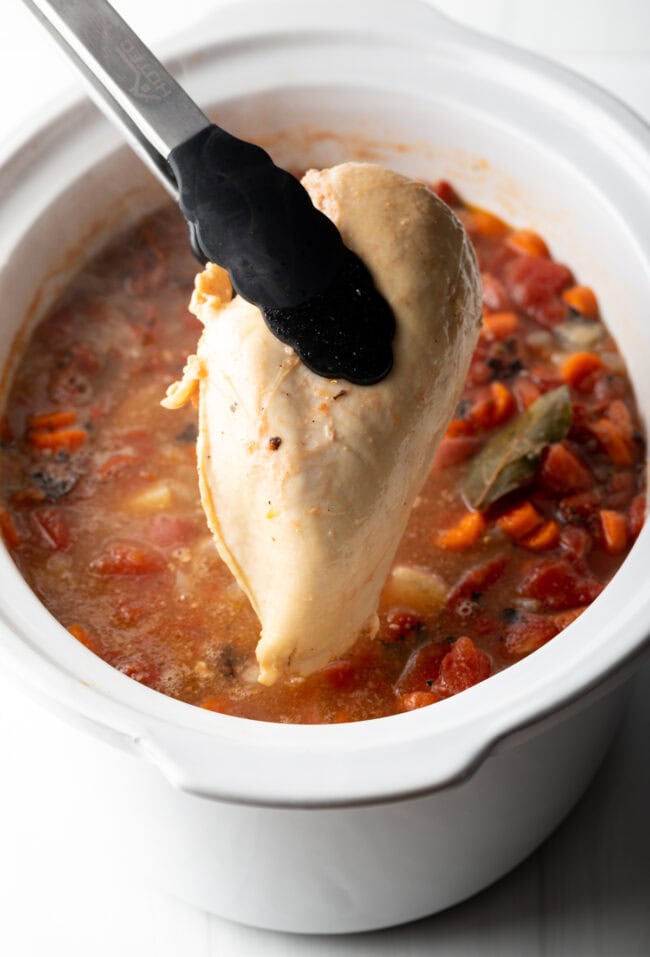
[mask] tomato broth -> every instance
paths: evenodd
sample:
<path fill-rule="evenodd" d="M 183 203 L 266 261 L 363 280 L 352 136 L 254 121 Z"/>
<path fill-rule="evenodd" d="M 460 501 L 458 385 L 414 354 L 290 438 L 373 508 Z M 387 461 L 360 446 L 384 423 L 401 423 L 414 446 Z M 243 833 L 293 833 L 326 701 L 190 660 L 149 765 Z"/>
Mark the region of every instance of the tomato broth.
<path fill-rule="evenodd" d="M 0 528 L 15 562 L 38 597 L 78 641 L 126 675 L 170 696 L 216 711 L 260 720 L 305 723 L 350 721 L 378 717 L 436 703 L 490 676 L 552 640 L 595 599 L 620 565 L 642 527 L 645 511 L 645 440 L 625 364 L 603 322 L 594 290 L 578 283 L 568 267 L 553 260 L 544 239 L 532 231 L 514 229 L 491 213 L 465 205 L 450 184 L 440 181 L 432 187 L 463 221 L 476 248 L 483 281 L 484 323 L 460 403 L 439 448 L 433 470 L 415 505 L 381 601 L 379 633 L 311 677 L 283 679 L 270 688 L 259 686 L 254 652 L 260 626 L 247 600 L 219 558 L 201 508 L 196 477 L 196 408 L 167 412 L 158 403 L 196 345 L 202 327 L 186 308 L 197 265 L 189 250 L 185 226 L 176 210 L 164 208 L 118 239 L 81 271 L 33 334 L 15 376 L 1 421 Z"/>

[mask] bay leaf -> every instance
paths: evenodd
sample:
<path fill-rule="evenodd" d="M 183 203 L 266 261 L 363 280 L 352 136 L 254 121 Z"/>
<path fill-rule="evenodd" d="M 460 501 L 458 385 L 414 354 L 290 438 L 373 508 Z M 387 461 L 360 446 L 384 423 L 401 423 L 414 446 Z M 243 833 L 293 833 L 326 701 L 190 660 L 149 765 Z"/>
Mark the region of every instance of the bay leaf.
<path fill-rule="evenodd" d="M 473 508 L 484 509 L 499 498 L 530 481 L 539 467 L 543 451 L 547 446 L 564 438 L 569 430 L 572 420 L 572 410 L 568 388 L 563 386 L 541 396 L 522 414 L 493 437 L 473 459 L 464 484 L 464 495 Z"/>

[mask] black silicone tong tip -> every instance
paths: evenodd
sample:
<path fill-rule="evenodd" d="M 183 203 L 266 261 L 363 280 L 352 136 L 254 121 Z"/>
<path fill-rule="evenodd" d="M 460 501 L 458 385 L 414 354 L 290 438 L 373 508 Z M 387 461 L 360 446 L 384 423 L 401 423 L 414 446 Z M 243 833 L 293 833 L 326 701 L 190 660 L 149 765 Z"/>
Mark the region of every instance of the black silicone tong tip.
<path fill-rule="evenodd" d="M 192 246 L 201 262 L 212 261 L 228 269 L 236 292 L 260 309 L 273 335 L 293 348 L 307 366 L 318 375 L 368 386 L 383 380 L 393 365 L 392 342 L 396 328 L 391 308 L 377 290 L 366 265 L 345 246 L 335 225 L 313 205 L 306 191 L 292 175 L 276 166 L 264 149 L 234 137 L 213 124 L 176 147 L 168 157 L 179 188 L 181 209 L 189 225 Z"/>

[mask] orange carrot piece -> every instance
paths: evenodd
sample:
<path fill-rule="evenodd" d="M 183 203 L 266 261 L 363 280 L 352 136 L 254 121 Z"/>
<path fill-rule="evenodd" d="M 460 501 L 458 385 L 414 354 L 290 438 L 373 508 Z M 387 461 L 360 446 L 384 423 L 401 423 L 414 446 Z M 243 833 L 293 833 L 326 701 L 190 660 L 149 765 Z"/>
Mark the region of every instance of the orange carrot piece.
<path fill-rule="evenodd" d="M 602 368 L 603 363 L 600 357 L 594 353 L 588 352 L 578 352 L 569 356 L 562 362 L 561 369 L 561 373 L 563 380 L 573 387 L 577 387 L 584 378 L 595 370 Z"/>
<path fill-rule="evenodd" d="M 628 538 L 627 527 L 627 520 L 625 515 L 617 511 L 604 509 L 600 511 L 600 519 L 603 533 L 605 549 L 611 554 L 615 554 L 625 550 Z"/>
<path fill-rule="evenodd" d="M 437 694 L 430 692 L 415 691 L 398 696 L 398 701 L 400 708 L 404 711 L 410 711 L 418 709 L 422 707 L 428 706 L 441 700 Z"/>
<path fill-rule="evenodd" d="M 469 419 L 477 428 L 485 430 L 491 429 L 505 422 L 516 410 L 516 400 L 508 388 L 498 381 L 490 384 L 490 393 L 488 397 L 477 401 L 469 411 Z"/>
<path fill-rule="evenodd" d="M 506 245 L 518 251 L 532 256 L 550 258 L 550 252 L 546 243 L 536 232 L 529 230 L 524 229 L 515 231 L 506 239 Z"/>
<path fill-rule="evenodd" d="M 468 232 L 488 236 L 496 237 L 504 235 L 509 229 L 508 225 L 497 216 L 483 209 L 475 208 L 462 213 L 461 218 Z"/>
<path fill-rule="evenodd" d="M 597 299 L 593 291 L 590 287 L 581 285 L 573 285 L 562 293 L 562 297 L 566 302 L 583 316 L 590 319 L 598 319 L 600 310 Z"/>
<path fill-rule="evenodd" d="M 509 389 L 498 381 L 491 384 L 492 399 L 494 404 L 494 424 L 499 425 L 505 422 L 516 411 L 516 401 L 513 395 Z"/>
<path fill-rule="evenodd" d="M 230 707 L 228 703 L 225 699 L 215 696 L 211 696 L 200 702 L 199 707 L 208 710 L 219 713 L 228 714 L 230 713 Z"/>
<path fill-rule="evenodd" d="M 463 550 L 478 542 L 487 529 L 487 523 L 481 512 L 473 511 L 466 514 L 451 528 L 437 532 L 433 539 L 433 543 L 439 547 L 448 550 Z"/>
<path fill-rule="evenodd" d="M 82 625 L 76 623 L 71 625 L 67 628 L 68 632 L 82 644 L 90 650 L 97 653 L 99 646 L 99 644 L 95 636 L 90 634 Z"/>
<path fill-rule="evenodd" d="M 546 551 L 555 548 L 559 542 L 559 526 L 555 521 L 551 520 L 546 522 L 538 529 L 520 539 L 519 544 L 532 551 Z"/>
<path fill-rule="evenodd" d="M 445 433 L 446 437 L 451 438 L 462 436 L 474 435 L 475 431 L 474 427 L 470 421 L 465 419 L 453 419 L 449 424 Z"/>
<path fill-rule="evenodd" d="M 44 430 L 55 431 L 67 427 L 76 421 L 76 412 L 73 410 L 62 410 L 53 412 L 34 415 L 28 417 L 27 424 L 29 430 Z"/>
<path fill-rule="evenodd" d="M 518 325 L 518 318 L 515 312 L 506 311 L 483 315 L 483 332 L 489 339 L 495 339 L 500 341 L 508 338 L 516 332 Z"/>
<path fill-rule="evenodd" d="M 87 437 L 87 433 L 82 429 L 61 429 L 54 431 L 35 431 L 29 433 L 29 441 L 35 448 L 44 450 L 47 449 L 53 450 L 60 449 L 74 450 L 84 443 Z"/>
<path fill-rule="evenodd" d="M 530 502 L 526 501 L 512 508 L 499 517 L 496 523 L 510 538 L 517 540 L 522 538 L 532 532 L 542 524 L 543 518 L 536 508 Z"/>
<path fill-rule="evenodd" d="M 589 426 L 589 430 L 593 433 L 600 443 L 606 453 L 614 464 L 621 466 L 629 466 L 633 464 L 633 457 L 630 449 L 624 438 L 622 438 L 615 424 L 607 418 L 601 418 Z"/>
<path fill-rule="evenodd" d="M 14 522 L 13 518 L 8 510 L 4 506 L 0 506 L 0 534 L 7 546 L 11 548 L 16 547 L 21 544 L 22 539 Z"/>

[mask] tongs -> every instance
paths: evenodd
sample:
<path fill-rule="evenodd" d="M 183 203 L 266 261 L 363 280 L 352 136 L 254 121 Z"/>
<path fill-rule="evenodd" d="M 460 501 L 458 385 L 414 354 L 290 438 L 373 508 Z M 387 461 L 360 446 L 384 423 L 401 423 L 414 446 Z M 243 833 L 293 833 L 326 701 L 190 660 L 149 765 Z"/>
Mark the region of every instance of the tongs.
<path fill-rule="evenodd" d="M 292 347 L 308 367 L 321 376 L 369 386 L 383 379 L 392 368 L 392 341 L 395 330 L 394 314 L 376 288 L 366 265 L 346 247 L 335 225 L 313 206 L 306 191 L 291 174 L 275 165 L 263 148 L 240 139 L 212 123 L 106 0 L 24 0 L 82 73 L 98 106 L 119 126 L 133 147 L 177 201 L 187 222 L 193 251 L 201 263 L 214 262 L 228 269 L 235 291 L 259 308 L 272 334 Z"/>

